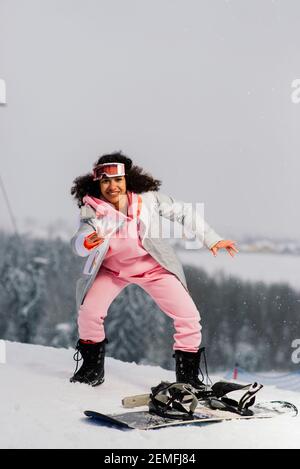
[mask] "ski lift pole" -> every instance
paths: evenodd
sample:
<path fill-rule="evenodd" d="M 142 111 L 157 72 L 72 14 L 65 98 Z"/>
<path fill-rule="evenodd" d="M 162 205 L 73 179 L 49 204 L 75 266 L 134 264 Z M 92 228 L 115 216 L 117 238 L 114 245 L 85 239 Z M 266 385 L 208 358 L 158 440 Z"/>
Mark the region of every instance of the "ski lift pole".
<path fill-rule="evenodd" d="M 232 379 L 236 380 L 238 377 L 238 365 L 239 367 L 238 363 L 235 363 L 235 367 L 234 367 Z"/>

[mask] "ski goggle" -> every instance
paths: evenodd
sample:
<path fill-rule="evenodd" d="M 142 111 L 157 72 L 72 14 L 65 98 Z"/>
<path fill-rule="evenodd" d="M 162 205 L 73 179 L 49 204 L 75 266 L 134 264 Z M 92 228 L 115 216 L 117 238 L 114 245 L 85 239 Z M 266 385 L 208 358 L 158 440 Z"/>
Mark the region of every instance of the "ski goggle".
<path fill-rule="evenodd" d="M 123 163 L 113 162 L 111 163 L 105 163 L 97 165 L 93 170 L 94 181 L 96 180 L 100 180 L 104 177 L 111 177 L 124 176 L 125 174 L 125 166 Z"/>

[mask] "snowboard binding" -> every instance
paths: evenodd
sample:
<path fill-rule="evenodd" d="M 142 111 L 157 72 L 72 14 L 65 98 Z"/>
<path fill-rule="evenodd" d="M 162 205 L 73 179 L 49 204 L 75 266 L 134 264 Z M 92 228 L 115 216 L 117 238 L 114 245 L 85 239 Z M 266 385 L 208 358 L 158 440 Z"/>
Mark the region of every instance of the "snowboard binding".
<path fill-rule="evenodd" d="M 220 381 L 214 384 L 208 394 L 199 396 L 199 390 L 195 389 L 189 384 L 176 382 L 172 383 L 162 381 L 157 387 L 151 388 L 151 393 L 148 400 L 149 412 L 165 418 L 176 419 L 180 418 L 184 420 L 192 419 L 195 411 L 199 403 L 215 410 L 227 411 L 236 413 L 243 416 L 250 416 L 254 414 L 249 408 L 255 404 L 255 394 L 264 386 L 256 383 L 246 385 L 235 383 Z M 239 400 L 226 397 L 229 392 L 244 390 L 245 392 Z"/>
<path fill-rule="evenodd" d="M 176 419 L 180 418 L 184 420 L 189 420 L 193 418 L 193 414 L 198 404 L 198 400 L 195 394 L 195 390 L 191 385 L 184 383 L 176 383 L 161 382 L 158 386 L 151 388 L 151 391 L 149 404 L 149 412 L 165 418 Z"/>
<path fill-rule="evenodd" d="M 222 396 L 222 382 L 216 383 L 218 391 L 218 397 L 209 397 L 208 402 L 209 406 L 213 409 L 218 409 L 232 412 L 237 413 L 245 416 L 254 414 L 249 408 L 255 404 L 256 394 L 263 386 L 262 384 L 255 383 L 247 385 L 240 385 L 236 383 L 224 383 L 224 393 Z M 227 397 L 227 393 L 238 390 L 244 390 L 246 391 L 238 401 Z M 230 385 L 232 385 L 232 389 L 230 389 Z"/>

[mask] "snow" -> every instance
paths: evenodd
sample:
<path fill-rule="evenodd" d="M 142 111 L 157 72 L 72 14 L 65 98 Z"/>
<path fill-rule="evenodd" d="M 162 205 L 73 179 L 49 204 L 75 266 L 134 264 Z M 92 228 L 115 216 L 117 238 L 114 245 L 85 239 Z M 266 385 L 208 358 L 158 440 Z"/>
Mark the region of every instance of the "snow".
<path fill-rule="evenodd" d="M 300 418 L 281 417 L 276 419 L 222 422 L 205 427 L 187 426 L 148 431 L 130 430 L 119 430 L 95 425 L 82 414 L 86 409 L 109 413 L 122 412 L 121 400 L 122 396 L 148 392 L 152 386 L 163 380 L 174 381 L 174 372 L 157 367 L 138 365 L 134 363 L 126 363 L 106 357 L 106 380 L 104 384 L 95 388 L 82 384 L 69 382 L 69 377 L 74 369 L 73 350 L 47 347 L 10 342 L 6 342 L 6 363 L 0 363 L 1 389 L 0 409 L 1 419 L 0 448 L 84 448 L 121 449 L 145 448 L 183 449 L 214 448 L 300 448 Z M 258 400 L 289 400 L 300 408 L 300 393 L 265 386 L 261 392 Z M 214 376 L 212 381 L 224 377 L 225 371 L 223 376 Z"/>

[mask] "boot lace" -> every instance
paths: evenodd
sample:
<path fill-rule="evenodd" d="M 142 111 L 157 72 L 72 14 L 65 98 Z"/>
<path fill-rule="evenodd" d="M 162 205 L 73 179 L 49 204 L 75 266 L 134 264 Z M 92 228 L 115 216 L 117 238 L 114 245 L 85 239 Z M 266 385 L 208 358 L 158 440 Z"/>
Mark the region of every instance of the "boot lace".
<path fill-rule="evenodd" d="M 76 347 L 76 352 L 74 353 L 73 358 L 76 363 L 76 368 L 74 373 L 75 375 L 77 371 L 79 366 L 79 362 L 83 360 L 83 358 L 79 348 L 79 347 L 78 343 Z"/>
<path fill-rule="evenodd" d="M 210 386 L 213 384 L 209 376 L 208 371 L 207 360 L 206 358 L 205 347 L 201 347 L 199 350 L 200 355 L 199 366 L 198 372 L 199 372 L 201 376 L 201 380 L 206 386 Z M 201 367 L 201 366 L 202 356 L 203 358 L 205 373 L 205 377 Z"/>

